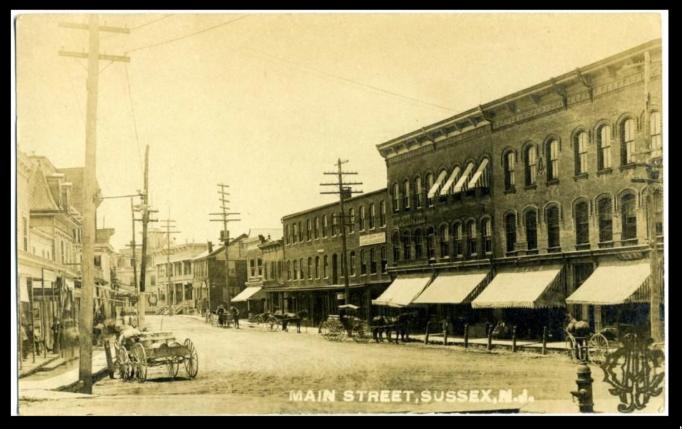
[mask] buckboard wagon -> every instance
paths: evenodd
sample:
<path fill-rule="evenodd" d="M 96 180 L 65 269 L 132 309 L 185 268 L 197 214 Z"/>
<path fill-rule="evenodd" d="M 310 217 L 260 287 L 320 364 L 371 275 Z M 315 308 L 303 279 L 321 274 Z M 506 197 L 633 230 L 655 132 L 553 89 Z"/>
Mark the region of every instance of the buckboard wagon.
<path fill-rule="evenodd" d="M 140 382 L 146 381 L 148 368 L 155 366 L 166 366 L 168 376 L 174 380 L 177 375 L 181 364 L 183 364 L 186 374 L 190 379 L 196 377 L 198 370 L 198 354 L 190 338 L 185 339 L 183 343 L 178 342 L 171 332 L 143 332 L 136 336 L 126 339 L 122 342 L 114 341 L 115 359 L 112 365 L 112 374 L 117 374 L 122 380 L 136 380 Z"/>

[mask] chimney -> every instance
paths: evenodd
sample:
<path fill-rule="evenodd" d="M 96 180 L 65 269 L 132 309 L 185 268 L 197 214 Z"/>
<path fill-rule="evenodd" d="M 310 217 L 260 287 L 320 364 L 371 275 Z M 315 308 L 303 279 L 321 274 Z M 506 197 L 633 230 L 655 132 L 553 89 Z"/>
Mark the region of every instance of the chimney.
<path fill-rule="evenodd" d="M 61 186 L 62 206 L 65 212 L 68 212 L 69 208 L 71 204 L 71 197 L 72 183 L 68 182 L 66 182 L 61 184 Z"/>
<path fill-rule="evenodd" d="M 207 242 L 208 247 L 208 251 L 210 254 L 213 250 L 213 243 L 210 241 Z"/>

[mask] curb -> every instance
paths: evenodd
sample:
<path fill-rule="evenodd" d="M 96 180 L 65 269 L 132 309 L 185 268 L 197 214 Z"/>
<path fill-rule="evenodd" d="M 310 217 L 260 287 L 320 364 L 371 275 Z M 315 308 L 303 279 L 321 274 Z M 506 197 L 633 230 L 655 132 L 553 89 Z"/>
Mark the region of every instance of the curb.
<path fill-rule="evenodd" d="M 33 368 L 24 372 L 20 372 L 18 378 L 23 378 L 31 375 L 36 373 L 37 372 L 41 371 L 42 368 L 55 361 L 61 358 L 59 357 L 61 356 L 56 356 L 47 360 Z"/>
<path fill-rule="evenodd" d="M 71 383 L 57 388 L 52 390 L 58 391 L 75 393 L 79 393 L 78 388 L 80 384 L 79 380 Z M 94 384 L 107 376 L 110 372 L 106 366 L 92 374 L 92 383 Z"/>

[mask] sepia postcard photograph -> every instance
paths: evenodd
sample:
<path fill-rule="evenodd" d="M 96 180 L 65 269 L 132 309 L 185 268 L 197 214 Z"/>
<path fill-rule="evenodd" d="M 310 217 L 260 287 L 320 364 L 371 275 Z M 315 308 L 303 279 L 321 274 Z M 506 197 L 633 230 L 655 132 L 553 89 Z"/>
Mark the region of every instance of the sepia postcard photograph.
<path fill-rule="evenodd" d="M 565 11 L 375 10 L 12 10 L 11 274 L 12 414 L 22 416 L 442 415 L 519 416 L 669 416 L 668 341 L 668 12 L 663 10 Z"/>

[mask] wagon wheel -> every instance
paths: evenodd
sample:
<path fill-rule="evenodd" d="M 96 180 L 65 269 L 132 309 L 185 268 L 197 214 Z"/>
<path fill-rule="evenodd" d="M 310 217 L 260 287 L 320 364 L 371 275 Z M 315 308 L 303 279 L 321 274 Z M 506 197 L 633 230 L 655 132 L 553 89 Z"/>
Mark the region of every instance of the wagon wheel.
<path fill-rule="evenodd" d="M 574 361 L 578 359 L 576 352 L 577 351 L 575 338 L 569 333 L 567 333 L 565 339 L 570 359 Z"/>
<path fill-rule="evenodd" d="M 125 347 L 123 346 L 116 346 L 116 358 L 115 367 L 120 379 L 127 381 L 131 378 L 132 369 L 130 357 Z"/>
<path fill-rule="evenodd" d="M 146 381 L 147 375 L 147 360 L 146 353 L 141 343 L 137 343 L 132 346 L 131 353 L 134 358 L 134 366 L 136 374 L 135 375 L 138 381 L 142 383 Z"/>
<path fill-rule="evenodd" d="M 342 324 L 338 321 L 332 320 L 332 321 L 324 321 L 320 327 L 320 333 L 327 339 L 331 341 L 338 341 L 342 340 L 345 335 L 345 330 Z"/>
<path fill-rule="evenodd" d="M 179 367 L 179 362 L 175 359 L 177 358 L 170 358 L 167 362 L 167 367 L 168 373 L 170 378 L 175 379 L 178 373 Z"/>
<path fill-rule="evenodd" d="M 190 339 L 186 339 L 184 344 L 188 351 L 188 355 L 184 359 L 184 363 L 187 374 L 190 378 L 196 377 L 198 370 L 198 354 Z"/>
<path fill-rule="evenodd" d="M 371 339 L 369 327 L 366 323 L 362 322 L 357 323 L 353 326 L 352 333 L 353 337 L 352 337 L 355 342 L 363 343 L 367 343 Z"/>
<path fill-rule="evenodd" d="M 590 338 L 588 345 L 588 352 L 589 360 L 597 364 L 600 364 L 604 362 L 609 351 L 608 341 L 604 335 L 597 333 Z"/>

